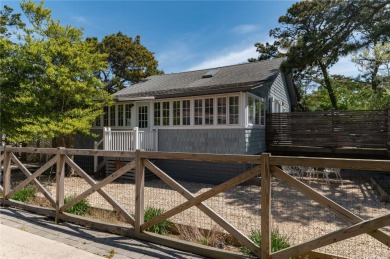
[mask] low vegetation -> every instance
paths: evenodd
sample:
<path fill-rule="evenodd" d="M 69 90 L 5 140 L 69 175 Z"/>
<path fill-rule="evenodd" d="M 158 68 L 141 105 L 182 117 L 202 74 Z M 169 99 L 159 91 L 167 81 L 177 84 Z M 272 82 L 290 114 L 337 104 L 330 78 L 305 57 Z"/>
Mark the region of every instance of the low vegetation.
<path fill-rule="evenodd" d="M 66 212 L 81 216 L 84 216 L 88 211 L 91 207 L 89 203 L 86 199 L 82 199 L 82 200 L 78 202 L 65 211 Z M 64 199 L 64 204 L 68 203 L 76 197 L 76 195 L 72 195 L 70 196 L 69 196 Z"/>
<path fill-rule="evenodd" d="M 288 236 L 281 234 L 278 229 L 274 229 L 271 233 L 271 252 L 275 252 L 279 250 L 284 249 L 290 246 Z M 260 247 L 261 245 L 261 234 L 260 230 L 252 230 L 250 235 L 249 236 L 249 237 L 254 243 Z M 254 254 L 247 248 L 244 247 L 240 250 L 245 254 L 250 255 Z"/>
<path fill-rule="evenodd" d="M 13 195 L 12 194 L 11 199 L 23 202 L 27 202 L 29 200 L 34 198 L 36 193 L 36 188 L 33 186 L 27 186 L 18 191 Z"/>
<path fill-rule="evenodd" d="M 164 220 L 153 226 L 145 230 L 162 235 L 166 235 L 172 232 L 170 230 L 172 224 L 170 221 L 166 220 Z M 163 214 L 164 212 L 163 210 L 158 208 L 153 207 L 149 207 L 145 209 L 144 214 L 144 221 L 146 222 L 154 218 Z"/>

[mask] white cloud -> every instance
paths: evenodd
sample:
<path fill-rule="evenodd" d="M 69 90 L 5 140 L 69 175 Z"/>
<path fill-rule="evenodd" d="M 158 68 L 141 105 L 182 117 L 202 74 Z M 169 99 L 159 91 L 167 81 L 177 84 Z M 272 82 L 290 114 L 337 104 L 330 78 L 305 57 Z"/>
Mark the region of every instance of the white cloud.
<path fill-rule="evenodd" d="M 247 62 L 248 58 L 254 58 L 258 56 L 258 55 L 254 46 L 250 46 L 243 49 L 235 50 L 228 50 L 223 52 L 223 54 L 220 54 L 205 60 L 198 64 L 187 69 L 187 71 L 204 69 L 209 68 L 225 66 L 238 64 Z"/>
<path fill-rule="evenodd" d="M 250 33 L 258 31 L 261 27 L 260 25 L 250 24 L 241 24 L 243 25 L 239 25 L 233 28 L 232 29 L 231 31 L 236 34 L 240 34 L 241 35 Z"/>

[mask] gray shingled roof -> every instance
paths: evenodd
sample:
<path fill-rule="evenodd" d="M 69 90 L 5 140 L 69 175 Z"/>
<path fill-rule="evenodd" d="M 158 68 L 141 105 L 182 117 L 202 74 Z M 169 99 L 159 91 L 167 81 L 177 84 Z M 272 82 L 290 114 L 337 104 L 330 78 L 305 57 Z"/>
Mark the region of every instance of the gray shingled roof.
<path fill-rule="evenodd" d="M 273 82 L 280 70 L 280 66 L 284 59 L 280 58 L 271 60 L 214 68 L 185 72 L 161 75 L 150 76 L 144 81 L 133 85 L 118 92 L 113 95 L 116 98 L 130 98 L 149 97 L 160 98 L 180 96 L 187 96 L 214 93 L 235 92 L 248 90 L 252 88 L 268 84 Z M 202 78 L 206 73 L 214 69 L 220 69 L 214 76 L 207 78 Z"/>

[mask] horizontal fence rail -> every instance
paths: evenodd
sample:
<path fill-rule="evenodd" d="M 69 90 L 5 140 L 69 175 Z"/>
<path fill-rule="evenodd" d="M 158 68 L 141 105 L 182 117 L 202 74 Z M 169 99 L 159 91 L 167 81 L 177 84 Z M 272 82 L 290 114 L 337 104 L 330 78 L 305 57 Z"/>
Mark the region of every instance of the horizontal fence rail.
<path fill-rule="evenodd" d="M 317 158 L 273 156 L 269 154 L 255 155 L 231 155 L 176 153 L 150 152 L 137 150 L 133 151 L 81 150 L 60 148 L 56 149 L 50 149 L 3 147 L 0 154 L 0 160 L 4 166 L 2 192 L 2 202 L 7 205 L 20 207 L 55 217 L 57 222 L 63 220 L 90 225 L 99 228 L 128 235 L 132 235 L 145 240 L 183 249 L 211 257 L 220 258 L 237 258 L 243 255 L 223 250 L 194 245 L 145 232 L 149 228 L 159 223 L 194 207 L 200 210 L 236 240 L 254 254 L 263 258 L 288 258 L 293 256 L 310 255 L 315 249 L 366 233 L 376 240 L 388 247 L 390 246 L 390 236 L 380 228 L 388 226 L 390 221 L 390 213 L 365 220 L 355 213 L 341 206 L 283 170 L 281 166 L 293 166 L 371 170 L 390 174 L 390 161 L 386 160 Z M 276 252 L 272 252 L 271 245 L 271 207 L 272 203 L 273 177 L 284 181 L 292 188 L 349 223 L 349 226 L 334 231 Z M 249 237 L 214 210 L 207 202 L 221 193 L 251 179 L 261 176 L 261 188 L 259 185 L 261 200 L 261 213 L 257 216 L 261 218 L 261 246 L 256 245 Z M 188 160 L 221 163 L 237 163 L 250 165 L 247 170 L 225 182 L 196 195 L 162 170 L 154 163 L 156 159 Z M 175 192 L 181 195 L 184 199 L 181 203 L 148 221 L 144 221 L 145 201 L 145 173 L 147 169 Z M 71 215 L 66 212 L 70 207 L 95 193 L 99 195 L 131 226 L 130 228 L 115 226 Z M 76 164 L 71 158 L 75 155 L 132 158 L 113 173 L 97 181 Z M 114 195 L 107 190 L 108 186 L 127 172 L 135 169 L 135 192 L 134 209 L 132 213 L 119 202 Z M 12 200 L 13 195 L 29 184 L 34 184 L 48 201 L 52 208 L 39 208 Z M 70 200 L 64 203 L 66 166 L 71 168 L 77 176 L 85 181 L 87 186 Z M 41 153 L 53 155 L 51 159 L 32 173 L 14 153 Z M 42 184 L 38 178 L 52 166 L 56 166 L 55 177 L 55 194 L 49 191 L 49 187 Z M 11 187 L 11 166 L 16 166 L 25 176 L 25 180 L 19 182 Z"/>

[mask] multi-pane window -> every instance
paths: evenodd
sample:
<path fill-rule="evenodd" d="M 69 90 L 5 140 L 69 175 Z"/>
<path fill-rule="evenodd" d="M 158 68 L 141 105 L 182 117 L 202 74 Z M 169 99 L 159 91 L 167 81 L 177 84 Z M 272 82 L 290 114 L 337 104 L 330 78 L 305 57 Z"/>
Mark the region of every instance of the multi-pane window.
<path fill-rule="evenodd" d="M 116 116 L 115 110 L 115 106 L 111 106 L 110 109 L 110 126 L 115 126 L 115 114 Z"/>
<path fill-rule="evenodd" d="M 180 101 L 173 101 L 173 125 L 180 125 L 181 112 Z"/>
<path fill-rule="evenodd" d="M 125 104 L 125 126 L 131 126 L 131 109 L 132 105 L 130 104 Z"/>
<path fill-rule="evenodd" d="M 261 125 L 265 125 L 265 100 L 263 99 L 261 99 L 261 103 L 260 108 L 261 109 L 260 116 L 261 116 L 260 121 Z"/>
<path fill-rule="evenodd" d="M 155 102 L 154 105 L 154 126 L 160 126 L 161 124 L 161 120 L 160 113 L 161 111 L 160 104 L 161 106 L 160 102 Z"/>
<path fill-rule="evenodd" d="M 239 100 L 238 96 L 232 96 L 230 97 L 229 98 L 229 124 L 238 124 L 239 122 Z"/>
<path fill-rule="evenodd" d="M 109 112 L 108 114 L 109 109 L 108 107 L 104 107 L 103 109 L 104 113 L 103 118 L 103 126 L 105 127 L 109 126 Z"/>
<path fill-rule="evenodd" d="M 205 101 L 205 125 L 213 125 L 214 123 L 214 98 L 206 98 Z"/>
<path fill-rule="evenodd" d="M 226 107 L 227 98 L 225 97 L 221 97 L 217 98 L 217 121 L 218 125 L 226 125 L 227 121 L 227 105 Z"/>
<path fill-rule="evenodd" d="M 148 106 L 139 106 L 138 109 L 138 127 L 141 128 L 148 128 Z"/>
<path fill-rule="evenodd" d="M 120 126 L 124 126 L 124 109 L 123 111 L 124 106 L 123 105 L 119 105 L 117 106 L 118 118 L 117 125 Z"/>
<path fill-rule="evenodd" d="M 252 97 L 250 95 L 248 98 L 248 123 L 253 125 L 254 123 L 254 113 L 255 115 L 254 106 L 254 101 Z"/>
<path fill-rule="evenodd" d="M 182 103 L 182 114 L 183 122 L 182 120 L 183 125 L 190 125 L 191 123 L 191 115 L 190 100 L 183 100 Z"/>
<path fill-rule="evenodd" d="M 203 99 L 195 99 L 194 102 L 194 124 L 197 125 L 202 125 L 203 123 Z"/>
<path fill-rule="evenodd" d="M 168 102 L 163 102 L 162 105 L 162 121 L 164 126 L 170 125 L 170 103 Z"/>
<path fill-rule="evenodd" d="M 251 125 L 260 125 L 264 126 L 265 120 L 265 104 L 264 99 L 260 98 L 261 97 L 248 96 L 248 124 Z"/>
<path fill-rule="evenodd" d="M 255 118 L 255 122 L 254 120 L 255 125 L 260 125 L 260 108 L 261 110 L 260 100 L 258 99 L 253 100 L 255 101 L 254 109 L 255 115 L 254 114 Z"/>

